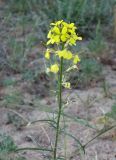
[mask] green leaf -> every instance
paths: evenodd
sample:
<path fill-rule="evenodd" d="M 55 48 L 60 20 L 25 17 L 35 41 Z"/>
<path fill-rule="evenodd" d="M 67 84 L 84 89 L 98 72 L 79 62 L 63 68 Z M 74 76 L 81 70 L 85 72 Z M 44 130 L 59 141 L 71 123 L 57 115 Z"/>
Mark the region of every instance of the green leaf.
<path fill-rule="evenodd" d="M 38 151 L 36 150 L 43 151 L 47 151 L 52 152 L 53 150 L 52 149 L 42 148 L 31 148 L 27 147 L 25 148 L 19 148 L 14 151 L 16 152 L 26 150 L 31 150 Z"/>

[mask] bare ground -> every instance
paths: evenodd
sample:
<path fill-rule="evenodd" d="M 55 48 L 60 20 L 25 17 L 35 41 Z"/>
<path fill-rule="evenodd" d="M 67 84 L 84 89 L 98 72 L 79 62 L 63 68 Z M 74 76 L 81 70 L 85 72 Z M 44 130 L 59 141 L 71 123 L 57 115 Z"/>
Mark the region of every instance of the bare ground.
<path fill-rule="evenodd" d="M 38 147 L 36 146 L 50 147 L 50 141 L 54 142 L 54 134 L 53 129 L 44 123 L 37 122 L 29 125 L 29 121 L 30 122 L 42 119 L 48 119 L 48 117 L 52 118 L 52 113 L 49 111 L 56 111 L 56 104 L 53 98 L 47 97 L 43 99 L 37 99 L 33 100 L 33 106 L 29 105 L 33 98 L 32 94 L 22 92 L 23 96 L 26 98 L 24 105 L 18 105 L 15 102 L 14 106 L 10 105 L 9 107 L 7 103 L 7 108 L 1 104 L 5 104 L 1 100 L 0 115 L 0 133 L 6 133 L 11 136 L 14 140 L 18 147 Z M 106 80 L 109 85 L 109 92 L 110 96 L 105 98 L 103 88 L 99 87 L 96 87 L 85 90 L 67 90 L 63 92 L 64 101 L 66 101 L 66 97 L 70 94 L 69 98 L 68 96 L 69 103 L 64 112 L 73 117 L 79 117 L 88 120 L 90 124 L 98 129 L 102 129 L 105 125 L 100 121 L 100 117 L 101 117 L 106 113 L 111 110 L 112 105 L 115 103 L 115 98 L 112 97 L 116 92 L 116 72 L 112 71 L 110 67 L 105 67 L 104 73 L 106 74 Z M 116 130 L 114 129 L 107 133 L 106 133 L 89 144 L 86 149 L 86 152 L 83 158 L 85 160 L 91 160 L 95 159 L 102 160 L 116 160 L 116 140 L 115 142 L 116 134 Z M 67 118 L 66 122 L 68 126 L 68 132 L 69 132 L 81 141 L 82 144 L 84 144 L 90 140 L 93 137 L 99 133 L 99 132 L 95 130 L 81 124 L 70 121 Z M 23 151 L 19 154 L 23 154 L 28 160 L 33 160 L 31 159 L 38 160 L 43 159 L 50 154 L 48 154 L 31 151 Z M 75 149 L 77 149 L 77 145 L 75 141 L 70 139 L 71 138 L 66 137 L 67 145 L 68 157 L 74 156 L 73 160 L 80 159 L 75 153 Z M 6 87 L 6 88 L 1 89 L 1 94 L 11 94 L 11 88 Z M 16 124 L 14 123 L 15 117 L 12 122 L 9 123 L 8 113 L 11 113 L 11 117 L 16 116 Z M 62 154 L 63 150 L 59 149 L 59 154 L 63 155 Z M 63 147 L 63 143 L 59 143 L 59 147 Z M 109 126 L 113 125 L 114 121 L 111 121 Z M 48 110 L 45 113 L 45 107 Z M 42 109 L 41 105 L 45 106 Z M 16 89 L 20 88 L 21 91 L 21 87 L 16 88 Z"/>

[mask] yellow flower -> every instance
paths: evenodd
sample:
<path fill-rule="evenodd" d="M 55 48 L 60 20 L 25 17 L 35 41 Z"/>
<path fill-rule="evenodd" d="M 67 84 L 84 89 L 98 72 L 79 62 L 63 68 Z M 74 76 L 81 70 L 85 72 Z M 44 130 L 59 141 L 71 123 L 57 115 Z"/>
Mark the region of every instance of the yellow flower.
<path fill-rule="evenodd" d="M 48 48 L 45 53 L 45 57 L 46 59 L 50 59 L 50 50 Z"/>
<path fill-rule="evenodd" d="M 70 89 L 71 87 L 70 82 L 66 82 L 62 84 L 64 85 L 63 86 L 66 88 Z"/>
<path fill-rule="evenodd" d="M 56 52 L 58 54 L 59 58 L 63 57 L 63 58 L 68 60 L 72 59 L 73 56 L 71 52 L 65 49 L 64 50 L 60 50 Z"/>
<path fill-rule="evenodd" d="M 47 45 L 54 44 L 61 45 L 59 46 L 63 45 L 64 49 L 60 50 L 54 51 L 56 56 L 58 56 L 60 58 L 64 58 L 66 60 L 72 60 L 73 58 L 73 63 L 76 65 L 80 60 L 78 56 L 79 55 L 73 56 L 72 52 L 67 49 L 69 45 L 76 45 L 76 41 L 78 40 L 82 40 L 82 37 L 79 37 L 77 33 L 76 35 L 76 30 L 77 28 L 74 23 L 67 23 L 62 20 L 61 20 L 54 23 L 50 23 L 51 27 L 50 31 L 49 31 L 47 36 L 48 40 Z M 56 73 L 59 71 L 59 68 L 57 64 L 52 65 L 49 69 L 49 71 Z M 47 59 L 50 59 L 50 51 L 48 48 L 45 54 L 45 58 Z"/>
<path fill-rule="evenodd" d="M 59 66 L 56 64 L 53 65 L 52 64 L 49 70 L 50 72 L 57 73 L 59 70 Z"/>
<path fill-rule="evenodd" d="M 47 36 L 48 40 L 49 39 L 47 43 L 47 45 L 52 44 L 59 44 L 63 42 L 69 45 L 76 45 L 76 41 L 78 40 L 82 40 L 82 39 L 80 36 L 79 38 L 77 34 L 76 36 L 76 31 L 77 27 L 73 24 L 75 23 L 67 23 L 62 20 L 58 21 L 54 23 L 51 23 L 51 28 Z"/>
<path fill-rule="evenodd" d="M 78 55 L 75 55 L 74 58 L 73 63 L 76 64 L 81 61 L 80 60 L 80 59 Z"/>
<path fill-rule="evenodd" d="M 66 50 L 64 55 L 64 59 L 70 60 L 73 56 L 71 52 L 67 50 Z"/>

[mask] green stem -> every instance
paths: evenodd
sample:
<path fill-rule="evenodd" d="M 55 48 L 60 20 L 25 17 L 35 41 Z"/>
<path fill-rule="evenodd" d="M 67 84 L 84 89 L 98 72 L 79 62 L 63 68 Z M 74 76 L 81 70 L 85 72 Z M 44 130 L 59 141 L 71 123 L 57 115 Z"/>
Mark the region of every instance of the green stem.
<path fill-rule="evenodd" d="M 60 122 L 62 107 L 62 80 L 63 66 L 63 58 L 61 58 L 60 65 L 60 70 L 59 85 L 58 100 L 59 105 L 58 116 L 57 120 L 56 135 L 55 141 L 54 152 L 54 156 L 53 154 L 54 160 L 56 160 L 57 156 L 56 158 L 57 151 L 58 141 L 59 136 Z"/>
<path fill-rule="evenodd" d="M 66 160 L 67 158 L 67 143 L 66 134 L 64 134 L 64 153 L 65 157 L 64 155 L 65 159 Z M 66 130 L 65 127 L 66 129 L 65 117 L 63 116 L 64 129 L 64 132 L 66 132 Z"/>

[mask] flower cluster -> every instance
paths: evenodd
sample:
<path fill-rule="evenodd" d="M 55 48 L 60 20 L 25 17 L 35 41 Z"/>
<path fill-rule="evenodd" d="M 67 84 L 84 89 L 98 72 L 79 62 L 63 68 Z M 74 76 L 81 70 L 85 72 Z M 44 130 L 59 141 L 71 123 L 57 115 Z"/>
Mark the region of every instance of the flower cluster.
<path fill-rule="evenodd" d="M 68 46 L 76 45 L 76 41 L 78 40 L 82 40 L 82 37 L 79 37 L 76 32 L 77 27 L 73 24 L 75 23 L 67 23 L 62 20 L 54 23 L 51 23 L 51 27 L 50 31 L 49 31 L 47 36 L 48 40 L 47 45 L 57 44 L 55 45 L 59 48 L 56 50 L 55 50 L 48 48 L 47 49 L 45 53 L 45 57 L 48 61 L 51 57 L 51 55 L 55 56 L 56 58 L 54 59 L 61 59 L 61 58 L 68 61 L 69 60 L 71 60 L 74 66 L 75 65 L 79 62 L 80 62 L 80 59 L 78 55 L 79 54 L 73 54 L 68 48 Z M 50 72 L 56 73 L 55 74 L 59 72 L 59 61 L 55 62 L 57 63 L 51 65 L 48 69 L 49 73 Z M 67 88 L 70 88 L 70 84 L 69 82 L 65 82 L 63 85 Z"/>
<path fill-rule="evenodd" d="M 47 43 L 47 45 L 52 44 L 58 44 L 64 42 L 62 43 L 66 43 L 70 45 L 76 45 L 76 41 L 78 40 L 82 40 L 83 39 L 76 34 L 76 29 L 77 29 L 75 25 L 73 24 L 75 23 L 67 23 L 62 20 L 60 21 L 55 22 L 57 23 L 51 23 L 51 27 L 52 26 L 48 34 L 47 38 L 49 39 Z"/>

